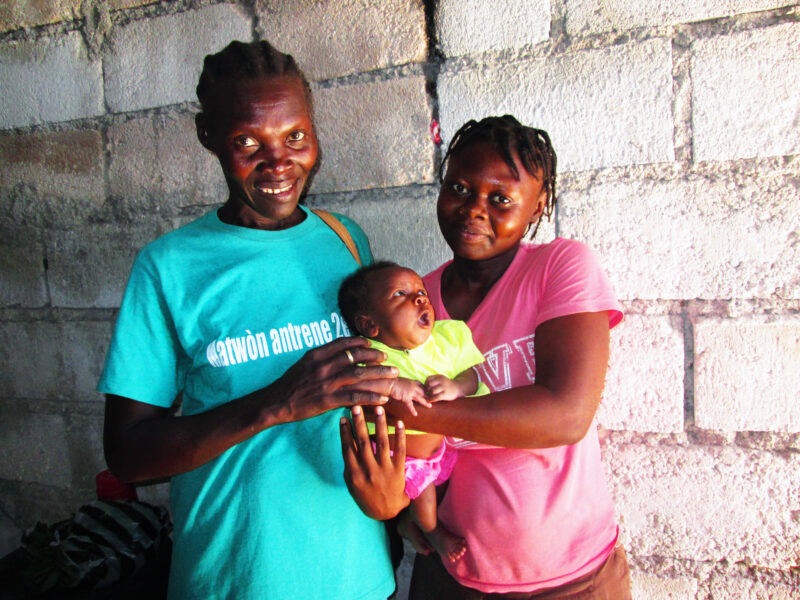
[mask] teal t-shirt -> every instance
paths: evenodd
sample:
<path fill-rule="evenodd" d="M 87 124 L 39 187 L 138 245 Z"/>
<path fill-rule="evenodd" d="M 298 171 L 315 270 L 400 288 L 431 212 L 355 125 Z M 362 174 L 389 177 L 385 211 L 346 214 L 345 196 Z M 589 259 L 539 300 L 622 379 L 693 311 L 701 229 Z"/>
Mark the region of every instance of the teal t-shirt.
<path fill-rule="evenodd" d="M 349 333 L 337 308 L 337 292 L 341 280 L 358 266 L 339 237 L 313 213 L 295 227 L 277 231 L 262 231 L 225 224 L 213 212 L 149 244 L 137 257 L 127 286 L 98 390 L 166 408 L 181 391 L 183 415 L 200 413 L 270 384 L 310 349 Z M 169 594 L 172 599 L 263 598 L 385 599 L 395 588 L 384 525 L 363 515 L 344 484 L 338 421 L 345 409 L 265 430 L 197 469 L 172 478 L 171 504 L 175 528 Z M 352 221 L 340 216 L 355 240 L 364 263 L 372 257 L 365 235 Z"/>

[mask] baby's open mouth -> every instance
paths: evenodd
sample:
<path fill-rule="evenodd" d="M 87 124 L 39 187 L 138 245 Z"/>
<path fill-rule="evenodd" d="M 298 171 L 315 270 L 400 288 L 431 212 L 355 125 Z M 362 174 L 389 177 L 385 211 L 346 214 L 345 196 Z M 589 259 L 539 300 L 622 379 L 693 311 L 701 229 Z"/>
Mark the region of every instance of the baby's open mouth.
<path fill-rule="evenodd" d="M 418 324 L 423 327 L 429 327 L 431 324 L 431 316 L 430 311 L 425 310 L 421 315 L 418 320 Z"/>

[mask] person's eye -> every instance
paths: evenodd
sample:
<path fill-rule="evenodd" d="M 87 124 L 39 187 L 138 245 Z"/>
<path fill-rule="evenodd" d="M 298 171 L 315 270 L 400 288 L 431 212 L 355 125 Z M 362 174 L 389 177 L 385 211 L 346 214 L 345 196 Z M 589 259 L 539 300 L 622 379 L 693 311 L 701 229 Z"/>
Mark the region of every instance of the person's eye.
<path fill-rule="evenodd" d="M 499 194 L 495 194 L 491 196 L 490 200 L 493 204 L 498 205 L 505 205 L 509 204 L 513 201 L 506 196 Z"/>
<path fill-rule="evenodd" d="M 298 142 L 303 141 L 306 137 L 306 133 L 302 131 L 295 131 L 291 133 L 287 136 L 287 141 L 292 142 Z"/>
<path fill-rule="evenodd" d="M 423 296 L 427 296 L 427 294 L 425 290 L 420 290 L 419 292 L 418 290 L 418 295 Z"/>
<path fill-rule="evenodd" d="M 459 183 L 452 183 L 451 188 L 457 195 L 462 196 L 466 195 L 468 191 L 466 187 L 463 185 Z"/>
<path fill-rule="evenodd" d="M 407 293 L 403 290 L 396 290 L 392 295 L 392 297 L 396 297 L 405 296 L 406 294 Z"/>
<path fill-rule="evenodd" d="M 252 149 L 258 145 L 255 139 L 249 136 L 241 135 L 234 138 L 234 142 L 239 148 L 248 149 Z"/>

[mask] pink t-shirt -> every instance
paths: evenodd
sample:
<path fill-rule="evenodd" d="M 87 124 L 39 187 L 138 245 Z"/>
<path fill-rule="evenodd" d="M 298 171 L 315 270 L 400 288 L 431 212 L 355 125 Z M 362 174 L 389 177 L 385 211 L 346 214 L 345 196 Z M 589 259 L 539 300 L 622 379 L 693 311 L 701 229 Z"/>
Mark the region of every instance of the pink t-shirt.
<path fill-rule="evenodd" d="M 447 492 L 439 511 L 439 518 L 451 531 L 466 538 L 468 547 L 465 557 L 454 563 L 443 561 L 448 570 L 462 584 L 487 593 L 530 592 L 567 583 L 597 568 L 607 557 L 616 543 L 617 529 L 613 506 L 602 470 L 596 427 L 592 426 L 584 439 L 574 445 L 534 450 L 507 449 L 448 440 L 460 450 Z M 580 242 L 559 238 L 547 244 L 521 246 L 511 265 L 467 321 L 475 342 L 487 360 L 477 367 L 482 380 L 493 392 L 534 383 L 534 331 L 541 322 L 577 312 L 609 311 L 609 327 L 615 326 L 622 318 L 621 308 L 609 283 L 593 252 Z M 450 318 L 442 302 L 440 284 L 446 264 L 423 278 L 438 318 Z"/>

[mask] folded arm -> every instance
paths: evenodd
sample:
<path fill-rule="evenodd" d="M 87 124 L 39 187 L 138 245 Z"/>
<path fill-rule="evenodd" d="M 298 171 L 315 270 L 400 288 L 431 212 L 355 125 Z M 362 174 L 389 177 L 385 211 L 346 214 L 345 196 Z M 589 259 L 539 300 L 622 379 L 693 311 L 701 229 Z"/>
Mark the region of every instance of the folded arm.
<path fill-rule="evenodd" d="M 107 395 L 104 434 L 105 455 L 110 470 L 123 481 L 144 481 L 168 477 L 194 469 L 218 456 L 233 446 L 270 427 L 312 417 L 332 409 L 357 404 L 379 404 L 385 402 L 397 372 L 396 368 L 376 365 L 386 357 L 382 352 L 367 347 L 368 342 L 360 338 L 342 338 L 319 348 L 309 351 L 280 378 L 267 387 L 219 406 L 202 414 L 174 417 L 168 409 L 113 395 Z M 350 350 L 356 364 L 352 364 L 344 350 Z M 371 366 L 358 366 L 358 363 L 371 363 Z"/>
<path fill-rule="evenodd" d="M 535 335 L 536 382 L 530 385 L 492 393 L 486 396 L 462 398 L 454 402 L 438 403 L 414 416 L 397 403 L 390 402 L 386 408 L 391 418 L 402 418 L 408 428 L 448 435 L 492 445 L 514 448 L 544 448 L 576 443 L 584 437 L 595 415 L 603 389 L 609 354 L 609 337 L 608 316 L 606 312 L 574 314 L 546 321 L 537 327 Z"/>

